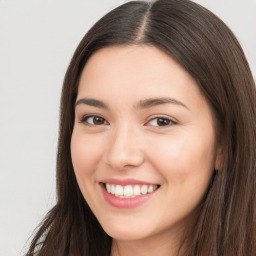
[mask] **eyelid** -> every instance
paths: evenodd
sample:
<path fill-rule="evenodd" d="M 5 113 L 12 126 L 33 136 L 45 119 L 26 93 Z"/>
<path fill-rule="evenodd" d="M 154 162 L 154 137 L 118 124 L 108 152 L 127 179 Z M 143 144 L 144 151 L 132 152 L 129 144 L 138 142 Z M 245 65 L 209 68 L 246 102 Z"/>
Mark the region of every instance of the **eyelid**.
<path fill-rule="evenodd" d="M 154 116 L 149 119 L 146 123 L 146 124 L 144 125 L 149 126 L 160 128 L 166 128 L 177 124 L 178 122 L 172 118 L 168 116 L 160 115 L 156 115 L 158 116 Z M 166 125 L 160 126 L 162 125 L 149 125 L 150 122 L 156 119 L 159 119 L 168 120 L 170 123 Z"/>
<path fill-rule="evenodd" d="M 88 115 L 83 115 L 82 118 L 79 119 L 79 123 L 82 123 L 89 126 L 96 126 L 109 125 L 109 124 L 105 118 L 98 114 L 86 114 Z M 90 118 L 96 118 L 94 117 L 98 117 L 103 119 L 107 124 L 91 124 L 86 121 Z"/>
<path fill-rule="evenodd" d="M 158 128 L 166 128 L 177 124 L 178 122 L 169 116 L 161 115 L 156 115 L 154 116 L 149 118 L 147 122 L 146 121 L 145 126 L 150 126 Z M 79 119 L 79 123 L 82 123 L 89 126 L 100 126 L 109 125 L 109 122 L 103 117 L 99 114 L 85 114 Z M 169 123 L 165 125 L 153 125 L 149 123 L 153 121 L 153 120 L 157 120 L 155 119 L 160 119 L 167 120 Z M 104 123 L 100 124 L 93 124 L 86 121 L 90 118 L 102 118 Z"/>

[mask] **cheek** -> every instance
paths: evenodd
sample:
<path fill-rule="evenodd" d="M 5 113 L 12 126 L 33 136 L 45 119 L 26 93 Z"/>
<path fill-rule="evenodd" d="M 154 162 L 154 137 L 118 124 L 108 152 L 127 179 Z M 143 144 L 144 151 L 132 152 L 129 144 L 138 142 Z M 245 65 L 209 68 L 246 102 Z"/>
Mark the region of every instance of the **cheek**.
<path fill-rule="evenodd" d="M 178 139 L 171 139 L 172 143 L 166 143 L 169 144 L 163 147 L 163 143 L 155 144 L 154 151 L 151 152 L 151 156 L 154 157 L 154 167 L 162 176 L 164 180 L 163 193 L 170 196 L 166 196 L 165 208 L 164 212 L 173 212 L 174 218 L 180 219 L 180 217 L 188 215 L 194 211 L 201 201 L 207 190 L 213 173 L 214 161 L 214 142 L 212 145 L 210 140 L 205 143 L 204 142 L 186 138 L 182 139 L 176 137 Z"/>
<path fill-rule="evenodd" d="M 71 156 L 74 169 L 78 182 L 85 176 L 88 176 L 93 175 L 97 165 L 99 159 L 100 159 L 101 155 L 101 151 L 99 145 L 101 145 L 94 140 L 94 139 L 86 137 L 74 132 L 72 136 L 71 143 Z"/>
<path fill-rule="evenodd" d="M 214 160 L 215 156 L 214 149 L 214 136 L 209 138 L 205 141 L 199 136 L 178 136 L 178 134 L 175 138 L 171 138 L 169 144 L 167 139 L 164 143 L 155 143 L 154 149 L 151 153 L 151 155 L 154 159 L 155 168 L 159 170 L 168 183 L 172 183 L 178 185 L 191 182 L 192 180 L 196 183 L 205 181 L 202 179 L 205 179 L 207 183 L 211 175 L 214 167 Z"/>

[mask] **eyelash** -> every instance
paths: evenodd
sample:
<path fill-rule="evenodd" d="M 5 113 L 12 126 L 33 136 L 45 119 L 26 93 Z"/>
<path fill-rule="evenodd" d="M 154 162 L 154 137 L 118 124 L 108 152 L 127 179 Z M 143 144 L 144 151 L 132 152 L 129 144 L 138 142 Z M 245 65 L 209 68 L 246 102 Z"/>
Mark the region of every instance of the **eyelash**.
<path fill-rule="evenodd" d="M 102 117 L 97 115 L 91 115 L 87 116 L 83 116 L 81 120 L 80 119 L 80 123 L 84 123 L 89 126 L 97 126 L 106 125 L 110 124 Z M 151 125 L 149 125 L 152 121 L 156 120 L 156 125 L 152 125 L 150 126 L 157 127 L 168 127 L 176 124 L 178 123 L 169 118 L 163 117 L 158 117 L 160 116 L 152 118 L 144 125 L 149 126 Z M 104 123 L 97 124 L 93 123 L 89 123 L 88 120 L 91 118 L 93 118 L 92 122 L 94 122 L 96 118 L 102 120 L 100 121 Z M 163 122 L 165 124 L 163 125 L 159 124 L 159 122 Z"/>
<path fill-rule="evenodd" d="M 96 115 L 91 115 L 87 116 L 83 116 L 81 120 L 80 119 L 80 123 L 84 123 L 89 126 L 95 126 L 106 125 L 106 124 L 104 124 L 106 122 L 108 125 L 108 123 L 103 117 Z M 94 122 L 95 117 L 96 118 L 100 119 L 104 122 L 103 124 L 101 124 L 90 123 L 87 121 L 91 118 L 93 118 L 92 122 L 93 120 Z"/>
<path fill-rule="evenodd" d="M 158 117 L 151 118 L 146 124 L 146 125 L 148 126 L 150 125 L 147 125 L 148 124 L 151 122 L 155 120 L 155 121 L 157 125 L 151 125 L 151 126 L 156 127 L 168 127 L 176 124 L 178 123 L 173 120 L 169 118 L 165 117 L 158 116 Z M 159 124 L 159 122 L 163 122 L 165 124 L 163 125 Z"/>

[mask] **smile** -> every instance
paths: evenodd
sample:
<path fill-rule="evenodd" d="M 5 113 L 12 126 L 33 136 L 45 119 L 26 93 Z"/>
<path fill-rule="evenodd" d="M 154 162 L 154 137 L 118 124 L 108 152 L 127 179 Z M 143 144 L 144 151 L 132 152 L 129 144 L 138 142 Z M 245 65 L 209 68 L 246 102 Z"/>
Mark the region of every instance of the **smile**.
<path fill-rule="evenodd" d="M 143 195 L 149 194 L 155 191 L 159 186 L 157 185 L 142 185 L 138 184 L 134 185 L 124 185 L 126 186 L 115 184 L 105 183 L 105 188 L 108 193 L 120 198 L 132 198 L 137 197 Z"/>
<path fill-rule="evenodd" d="M 130 208 L 137 207 L 145 203 L 155 196 L 159 189 L 161 185 L 154 184 L 139 180 L 135 179 L 127 179 L 123 180 L 119 179 L 115 179 L 109 178 L 111 179 L 106 179 L 99 182 L 100 187 L 104 198 L 110 205 L 116 208 Z"/>

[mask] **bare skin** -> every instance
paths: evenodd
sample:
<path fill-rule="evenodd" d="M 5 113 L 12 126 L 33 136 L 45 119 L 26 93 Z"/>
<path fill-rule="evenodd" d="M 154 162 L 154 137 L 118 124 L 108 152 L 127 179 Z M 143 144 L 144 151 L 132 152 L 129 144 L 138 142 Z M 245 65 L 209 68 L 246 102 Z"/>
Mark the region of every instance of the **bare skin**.
<path fill-rule="evenodd" d="M 193 78 L 175 61 L 157 48 L 148 46 L 116 46 L 98 50 L 88 61 L 82 73 L 79 85 L 75 115 L 75 123 L 71 143 L 71 153 L 75 173 L 81 192 L 105 231 L 113 238 L 113 247 L 111 256 L 142 256 L 147 255 L 176 256 L 184 233 L 188 233 L 196 214 L 196 210 L 208 187 L 214 168 L 218 169 L 221 161 L 221 148 L 217 142 L 214 120 L 210 106 L 202 94 Z M 113 180 L 125 189 L 124 183 L 129 183 L 129 179 L 134 179 L 143 184 L 152 184 L 158 188 L 144 202 L 133 207 L 119 207 L 106 199 L 111 192 L 107 191 L 107 180 Z M 112 198 L 118 197 L 117 202 L 126 200 L 120 198 L 113 191 Z M 115 192 L 117 184 L 112 185 Z"/>

